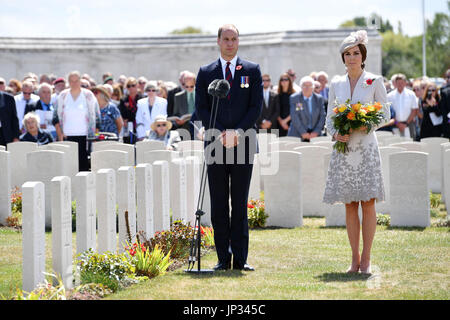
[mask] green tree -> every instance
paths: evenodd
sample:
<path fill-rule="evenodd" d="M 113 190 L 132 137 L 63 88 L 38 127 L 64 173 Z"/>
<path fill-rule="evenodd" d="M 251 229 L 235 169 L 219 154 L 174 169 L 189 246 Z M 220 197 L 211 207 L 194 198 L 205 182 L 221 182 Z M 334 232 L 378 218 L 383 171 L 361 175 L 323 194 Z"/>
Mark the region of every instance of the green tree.
<path fill-rule="evenodd" d="M 197 28 L 192 26 L 188 26 L 181 29 L 176 29 L 170 32 L 170 34 L 178 35 L 181 34 L 208 34 L 208 32 L 204 32 L 201 28 Z"/>

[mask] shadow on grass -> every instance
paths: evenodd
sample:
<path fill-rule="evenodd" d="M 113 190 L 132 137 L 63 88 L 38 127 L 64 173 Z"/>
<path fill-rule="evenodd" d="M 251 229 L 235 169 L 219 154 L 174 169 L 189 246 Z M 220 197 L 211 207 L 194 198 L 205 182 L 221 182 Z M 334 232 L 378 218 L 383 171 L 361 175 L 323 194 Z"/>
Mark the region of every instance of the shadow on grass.
<path fill-rule="evenodd" d="M 371 275 L 359 273 L 336 272 L 331 272 L 333 273 L 324 273 L 316 277 L 318 279 L 321 281 L 326 282 L 341 282 L 360 281 L 365 281 L 370 278 Z"/>
<path fill-rule="evenodd" d="M 388 230 L 394 230 L 411 231 L 423 231 L 427 228 L 425 227 L 407 227 L 393 226 L 389 226 L 385 229 Z"/>
<path fill-rule="evenodd" d="M 182 271 L 185 276 L 189 276 L 189 277 L 198 279 L 215 278 L 221 277 L 224 278 L 238 278 L 242 277 L 246 275 L 246 272 L 238 270 L 225 270 L 217 271 L 210 273 L 201 273 L 199 274 L 187 272 L 186 273 L 184 268 Z"/>

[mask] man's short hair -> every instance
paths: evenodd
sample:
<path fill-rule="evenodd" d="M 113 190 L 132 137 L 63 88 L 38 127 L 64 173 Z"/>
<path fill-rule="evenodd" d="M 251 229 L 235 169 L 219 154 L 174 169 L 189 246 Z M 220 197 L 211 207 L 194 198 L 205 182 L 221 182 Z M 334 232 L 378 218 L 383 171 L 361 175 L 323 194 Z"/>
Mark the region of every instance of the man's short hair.
<path fill-rule="evenodd" d="M 223 26 L 219 28 L 218 33 L 218 38 L 220 38 L 222 33 L 225 30 L 232 29 L 236 32 L 239 37 L 239 32 L 236 26 L 232 24 L 226 24 L 224 25 Z"/>
<path fill-rule="evenodd" d="M 38 86 L 38 91 L 37 89 L 38 94 L 41 94 L 41 90 L 44 88 L 48 88 L 50 91 L 51 94 L 53 90 L 52 86 L 45 82 L 43 83 Z"/>
<path fill-rule="evenodd" d="M 394 79 L 394 81 L 402 80 L 407 81 L 407 79 L 405 75 L 400 73 L 396 75 Z"/>
<path fill-rule="evenodd" d="M 309 82 L 311 83 L 314 88 L 314 82 L 315 80 L 310 76 L 305 76 L 303 77 L 302 77 L 299 84 L 300 84 L 300 87 L 302 87 L 304 83 Z"/>
<path fill-rule="evenodd" d="M 320 76 L 324 76 L 328 81 L 328 75 L 325 71 L 321 71 L 317 73 L 316 76 L 317 80 Z"/>

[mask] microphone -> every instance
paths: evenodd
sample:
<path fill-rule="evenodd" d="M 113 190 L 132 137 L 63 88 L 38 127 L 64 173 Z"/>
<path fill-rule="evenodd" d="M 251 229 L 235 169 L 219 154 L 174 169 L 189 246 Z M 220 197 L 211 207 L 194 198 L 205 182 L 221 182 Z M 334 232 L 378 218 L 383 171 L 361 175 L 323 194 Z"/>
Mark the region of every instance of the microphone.
<path fill-rule="evenodd" d="M 216 88 L 217 84 L 219 81 L 219 79 L 216 79 L 214 80 L 209 84 L 208 89 L 208 94 L 212 95 L 214 98 L 216 95 Z"/>
<path fill-rule="evenodd" d="M 220 79 L 222 80 L 219 80 L 215 89 L 215 93 L 216 95 L 219 99 L 224 98 L 228 95 L 230 89 L 230 85 L 228 81 L 224 79 Z"/>

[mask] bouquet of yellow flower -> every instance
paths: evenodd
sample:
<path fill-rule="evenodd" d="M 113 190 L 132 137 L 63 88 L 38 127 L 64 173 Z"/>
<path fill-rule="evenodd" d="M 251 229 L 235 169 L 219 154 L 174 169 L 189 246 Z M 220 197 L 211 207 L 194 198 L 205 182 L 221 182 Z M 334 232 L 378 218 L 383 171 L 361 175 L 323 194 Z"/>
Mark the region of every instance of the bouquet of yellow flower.
<path fill-rule="evenodd" d="M 365 126 L 368 134 L 374 126 L 379 124 L 383 121 L 384 117 L 382 110 L 383 104 L 378 102 L 362 104 L 359 102 L 355 104 L 351 104 L 349 98 L 344 104 L 335 104 L 337 105 L 333 110 L 335 114 L 332 116 L 334 128 L 337 130 L 340 135 L 350 134 L 352 131 L 359 130 Z M 346 142 L 337 141 L 334 146 L 337 152 L 344 153 L 348 152 L 348 147 Z"/>

